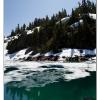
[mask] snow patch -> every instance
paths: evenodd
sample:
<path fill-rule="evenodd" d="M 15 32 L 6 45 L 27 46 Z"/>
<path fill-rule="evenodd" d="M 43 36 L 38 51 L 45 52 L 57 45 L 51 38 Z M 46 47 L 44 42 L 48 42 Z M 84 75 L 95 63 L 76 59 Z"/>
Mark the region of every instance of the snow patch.
<path fill-rule="evenodd" d="M 26 54 L 25 53 L 27 49 L 22 49 L 24 50 L 21 50 L 17 52 L 12 54 L 8 54 L 6 49 L 4 53 L 5 53 L 4 56 L 5 54 L 4 58 L 5 62 L 7 60 L 18 60 L 22 58 L 26 58 L 29 57 L 32 52 L 32 51 Z"/>
<path fill-rule="evenodd" d="M 83 20 L 81 19 L 77 22 L 73 23 L 70 27 L 74 28 L 79 26 L 79 24 L 82 25 L 83 24 Z"/>
<path fill-rule="evenodd" d="M 54 55 L 50 52 L 48 52 L 43 55 L 45 56 L 49 56 Z"/>
<path fill-rule="evenodd" d="M 61 19 L 62 24 L 63 23 L 64 23 L 69 20 L 70 17 L 65 17 Z M 55 23 L 58 24 L 61 22 L 59 20 L 58 22 Z"/>
<path fill-rule="evenodd" d="M 40 53 L 38 53 L 33 56 L 34 57 L 36 57 L 40 56 Z"/>
<path fill-rule="evenodd" d="M 96 14 L 89 13 L 89 17 L 95 20 L 96 20 Z"/>
<path fill-rule="evenodd" d="M 31 30 L 27 30 L 27 35 L 34 33 L 34 30 L 37 29 L 39 33 L 40 27 L 39 25 L 38 27 L 36 27 Z"/>
<path fill-rule="evenodd" d="M 34 32 L 32 30 L 28 30 L 27 33 L 27 35 L 32 34 Z"/>

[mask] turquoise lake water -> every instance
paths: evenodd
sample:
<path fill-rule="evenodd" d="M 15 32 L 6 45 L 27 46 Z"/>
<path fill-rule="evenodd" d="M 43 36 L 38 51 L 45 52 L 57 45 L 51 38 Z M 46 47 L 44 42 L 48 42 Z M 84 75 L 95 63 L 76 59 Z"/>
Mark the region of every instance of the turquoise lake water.
<path fill-rule="evenodd" d="M 19 83 L 17 82 L 10 82 L 6 84 L 5 83 L 4 90 L 4 100 L 96 100 L 96 72 L 91 72 L 91 76 L 90 76 L 83 78 L 73 80 L 69 81 L 65 81 L 61 79 L 60 78 L 59 82 L 56 82 L 48 84 L 43 87 L 31 87 L 31 85 L 29 89 L 22 85 L 23 86 L 16 87 L 15 85 Z"/>

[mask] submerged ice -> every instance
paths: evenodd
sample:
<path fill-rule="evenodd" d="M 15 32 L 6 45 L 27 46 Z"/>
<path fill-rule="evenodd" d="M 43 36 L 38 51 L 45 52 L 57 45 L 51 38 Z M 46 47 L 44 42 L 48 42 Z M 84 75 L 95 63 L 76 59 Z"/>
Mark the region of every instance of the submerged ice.
<path fill-rule="evenodd" d="M 44 62 L 23 62 L 15 61 L 17 62 L 13 61 L 15 62 L 7 62 L 4 69 L 4 80 L 5 84 L 9 83 L 9 82 L 13 84 L 14 86 L 21 87 L 26 87 L 26 89 L 30 89 L 32 87 L 42 87 L 46 85 L 47 84 L 55 82 L 64 81 L 69 81 L 75 79 L 82 78 L 88 76 L 90 76 L 90 71 L 96 71 L 96 63 L 91 62 L 91 63 L 86 62 L 78 63 L 69 63 L 53 62 L 48 62 L 50 63 Z"/>

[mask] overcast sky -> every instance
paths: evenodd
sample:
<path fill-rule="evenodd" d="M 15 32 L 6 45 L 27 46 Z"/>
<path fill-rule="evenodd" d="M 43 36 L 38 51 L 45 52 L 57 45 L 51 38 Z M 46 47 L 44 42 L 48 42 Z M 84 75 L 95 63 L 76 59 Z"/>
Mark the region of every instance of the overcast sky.
<path fill-rule="evenodd" d="M 56 13 L 63 8 L 65 8 L 67 11 L 69 15 L 70 13 L 72 8 L 74 8 L 78 5 L 78 1 L 82 2 L 80 1 L 82 0 L 4 0 L 4 34 L 9 35 L 7 34 L 11 34 L 10 33 L 13 28 L 14 30 L 17 25 L 18 24 L 22 25 L 23 23 L 27 24 L 32 21 L 37 17 L 38 18 L 40 17 L 41 18 L 46 16 L 47 15 L 51 16 L 52 15 Z M 95 2 L 97 1 L 95 0 L 90 0 Z"/>

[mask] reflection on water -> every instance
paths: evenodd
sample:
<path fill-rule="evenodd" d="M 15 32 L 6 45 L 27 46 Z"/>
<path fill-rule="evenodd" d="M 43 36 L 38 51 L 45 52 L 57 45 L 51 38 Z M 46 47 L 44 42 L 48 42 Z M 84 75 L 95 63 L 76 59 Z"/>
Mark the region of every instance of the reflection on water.
<path fill-rule="evenodd" d="M 57 82 L 45 85 L 44 87 L 32 87 L 28 81 L 26 81 L 28 82 L 26 83 L 30 85 L 29 87 L 31 88 L 26 88 L 28 87 L 22 84 L 22 85 L 20 83 L 21 82 L 10 82 L 6 84 L 5 83 L 4 90 L 4 96 L 5 100 L 96 100 L 96 72 L 92 72 L 91 74 L 92 75 L 85 78 L 82 78 L 70 81 L 65 82 L 64 80 L 59 80 L 59 82 Z M 19 84 L 20 84 L 21 85 L 17 85 Z"/>

